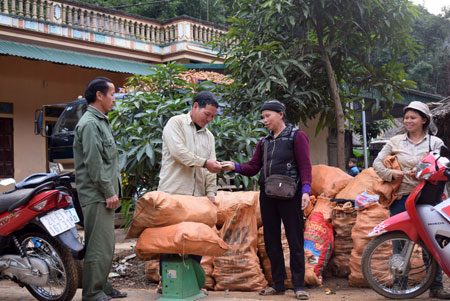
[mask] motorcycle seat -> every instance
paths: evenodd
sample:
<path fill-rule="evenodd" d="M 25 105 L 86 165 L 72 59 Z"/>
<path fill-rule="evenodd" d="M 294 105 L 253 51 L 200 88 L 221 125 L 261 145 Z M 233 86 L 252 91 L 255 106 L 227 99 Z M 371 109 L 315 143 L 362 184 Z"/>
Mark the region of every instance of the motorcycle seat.
<path fill-rule="evenodd" d="M 17 189 L 29 188 L 33 188 L 43 183 L 50 181 L 54 178 L 57 177 L 57 173 L 37 173 L 29 176 L 17 183 L 15 185 Z"/>
<path fill-rule="evenodd" d="M 3 194 L 0 195 L 0 214 L 6 212 L 4 211 L 8 211 L 10 212 L 15 209 L 22 205 L 26 204 L 35 194 L 35 189 L 31 188 L 27 188 L 29 189 L 22 189 Z"/>

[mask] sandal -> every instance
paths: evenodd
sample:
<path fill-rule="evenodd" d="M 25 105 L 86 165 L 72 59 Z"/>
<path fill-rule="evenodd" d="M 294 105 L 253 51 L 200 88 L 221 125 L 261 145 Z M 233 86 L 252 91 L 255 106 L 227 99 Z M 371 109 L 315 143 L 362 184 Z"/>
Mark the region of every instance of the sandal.
<path fill-rule="evenodd" d="M 268 287 L 259 292 L 259 295 L 265 296 L 278 295 L 284 295 L 285 293 L 285 291 L 278 291 L 276 290 L 272 287 Z"/>
<path fill-rule="evenodd" d="M 126 292 L 122 292 L 116 289 L 112 289 L 114 290 L 109 294 L 108 295 L 109 297 L 114 298 L 123 298 L 127 297 L 127 293 Z"/>
<path fill-rule="evenodd" d="M 297 290 L 299 291 L 295 291 L 295 293 L 296 299 L 301 300 L 308 300 L 309 298 L 309 294 L 303 290 Z"/>
<path fill-rule="evenodd" d="M 97 298 L 96 301 L 108 301 L 113 299 L 109 296 L 102 296 L 104 297 Z"/>

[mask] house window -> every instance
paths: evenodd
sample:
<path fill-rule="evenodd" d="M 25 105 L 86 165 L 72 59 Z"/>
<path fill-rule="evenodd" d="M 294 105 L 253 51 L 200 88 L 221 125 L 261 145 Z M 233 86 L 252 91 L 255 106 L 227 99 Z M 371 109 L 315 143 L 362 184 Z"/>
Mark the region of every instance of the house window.
<path fill-rule="evenodd" d="M 14 167 L 13 146 L 13 118 L 0 118 L 0 178 L 5 178 L 14 177 Z"/>

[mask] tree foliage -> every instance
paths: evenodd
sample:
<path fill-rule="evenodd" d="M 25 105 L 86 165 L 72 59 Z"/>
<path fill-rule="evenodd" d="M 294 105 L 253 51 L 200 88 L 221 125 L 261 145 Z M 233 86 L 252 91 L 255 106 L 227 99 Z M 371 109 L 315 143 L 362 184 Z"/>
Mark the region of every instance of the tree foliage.
<path fill-rule="evenodd" d="M 241 83 L 245 92 L 240 107 L 248 110 L 258 106 L 264 99 L 276 98 L 288 104 L 291 121 L 298 117 L 305 121 L 318 115 L 319 119 L 318 130 L 326 126 L 336 127 L 337 131 L 338 151 L 338 167 L 345 168 L 344 142 L 345 118 L 352 118 L 350 102 L 361 100 L 363 94 L 367 95 L 376 90 L 389 105 L 400 98 L 399 91 L 413 83 L 406 80 L 403 66 L 399 61 L 400 56 L 407 52 L 412 57 L 417 48 L 409 33 L 416 11 L 407 0 L 368 0 L 362 1 L 342 0 L 239 0 L 234 3 L 233 17 L 229 19 L 231 26 L 226 36 L 215 44 L 221 55 L 225 55 L 234 79 Z M 378 64 L 371 58 L 382 50 L 388 51 L 390 56 L 383 65 Z"/>
<path fill-rule="evenodd" d="M 408 60 L 408 58 L 403 58 L 407 67 L 408 78 L 416 82 L 418 90 L 430 93 L 443 95 L 445 96 L 450 95 L 450 27 L 449 12 L 445 13 L 448 15 L 434 15 L 427 12 L 424 8 L 420 8 L 421 15 L 414 22 L 412 33 L 417 42 L 421 47 L 415 61 Z"/>
<path fill-rule="evenodd" d="M 384 120 L 376 120 L 369 122 L 367 122 L 366 127 L 366 141 L 370 141 L 380 136 L 380 135 L 393 127 L 393 123 L 391 120 L 387 119 L 382 119 Z M 363 134 L 363 130 L 362 126 L 358 125 L 353 125 L 353 123 L 350 127 L 351 130 L 359 135 L 360 139 L 360 142 L 363 143 L 364 141 Z"/>

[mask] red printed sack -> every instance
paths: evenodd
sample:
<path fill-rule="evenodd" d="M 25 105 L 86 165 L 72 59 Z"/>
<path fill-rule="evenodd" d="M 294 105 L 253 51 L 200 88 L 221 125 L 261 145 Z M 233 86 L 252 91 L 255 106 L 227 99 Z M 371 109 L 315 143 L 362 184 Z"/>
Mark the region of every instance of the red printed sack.
<path fill-rule="evenodd" d="M 331 223 L 325 221 L 323 214 L 320 212 L 313 212 L 309 217 L 306 223 L 304 236 L 305 264 L 306 268 L 312 268 L 320 280 L 323 271 L 330 258 L 334 248 L 333 231 Z"/>

